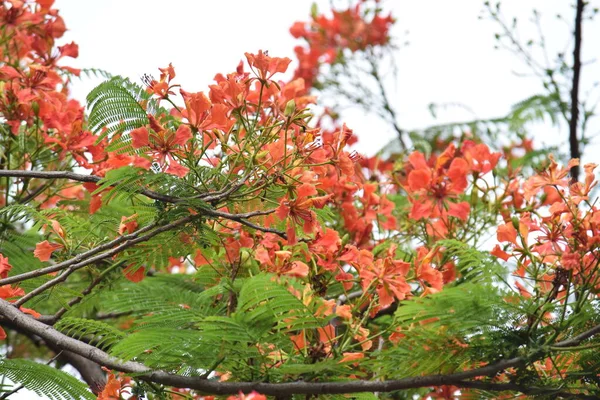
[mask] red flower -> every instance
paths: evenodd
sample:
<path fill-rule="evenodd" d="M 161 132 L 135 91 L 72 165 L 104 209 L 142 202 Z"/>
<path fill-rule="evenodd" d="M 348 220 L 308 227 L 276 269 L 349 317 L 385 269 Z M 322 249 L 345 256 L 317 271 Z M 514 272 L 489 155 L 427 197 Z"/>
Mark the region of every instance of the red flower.
<path fill-rule="evenodd" d="M 34 251 L 34 256 L 43 262 L 47 261 L 50 259 L 53 252 L 63 247 L 63 245 L 54 243 L 49 243 L 46 239 L 45 241 L 38 243 Z"/>
<path fill-rule="evenodd" d="M 10 271 L 12 267 L 9 263 L 9 261 L 8 257 L 4 257 L 1 253 L 0 255 L 0 278 L 4 279 L 8 276 L 8 272 Z"/>
<path fill-rule="evenodd" d="M 145 127 L 138 128 L 130 132 L 132 142 L 132 146 L 136 149 L 146 149 L 148 154 L 157 157 L 158 161 L 165 172 L 174 175 L 181 177 L 186 175 L 189 169 L 183 166 L 175 159 L 173 155 L 178 155 L 181 147 L 185 145 L 189 139 L 193 136 L 189 126 L 181 124 L 175 133 L 162 127 L 151 114 L 149 115 L 150 125 L 154 130 L 150 131 Z"/>
<path fill-rule="evenodd" d="M 287 224 L 288 244 L 296 244 L 296 238 L 295 225 L 303 224 L 304 233 L 313 233 L 317 225 L 316 213 L 311 209 L 312 207 L 323 208 L 334 194 L 309 198 L 312 195 L 317 194 L 317 191 L 313 184 L 304 183 L 297 188 L 297 197 L 293 200 L 282 199 L 276 213 L 282 221 L 287 219 Z"/>
<path fill-rule="evenodd" d="M 123 270 L 123 272 L 125 276 L 128 280 L 132 282 L 137 283 L 144 279 L 145 277 L 145 268 L 143 267 L 137 267 L 133 264 Z"/>
<path fill-rule="evenodd" d="M 10 285 L 2 285 L 4 286 L 0 286 L 0 298 L 3 299 L 7 300 L 11 298 L 23 296 L 26 293 L 20 288 L 16 287 L 14 288 Z"/>
<path fill-rule="evenodd" d="M 393 303 L 394 297 L 399 300 L 405 299 L 411 292 L 411 288 L 405 278 L 410 269 L 410 263 L 393 259 L 396 247 L 392 245 L 388 251 L 388 256 L 383 259 L 378 259 L 373 263 L 369 262 L 360 266 L 359 271 L 363 290 L 367 290 L 372 284 L 376 285 L 376 290 L 379 297 L 379 303 L 382 308 L 387 308 Z"/>
<path fill-rule="evenodd" d="M 408 188 L 406 188 L 413 206 L 409 216 L 413 219 L 430 218 L 440 218 L 444 219 L 448 216 L 453 216 L 465 221 L 470 211 L 470 206 L 468 202 L 457 203 L 449 200 L 456 199 L 467 188 L 467 175 L 469 171 L 469 164 L 462 158 L 453 158 L 455 150 L 454 145 L 450 145 L 443 154 L 438 157 L 433 168 L 428 164 L 421 152 L 413 152 L 409 157 L 409 162 L 414 169 L 408 174 Z"/>
<path fill-rule="evenodd" d="M 289 58 L 269 57 L 267 53 L 259 50 L 258 54 L 244 53 L 252 70 L 262 82 L 268 81 L 276 73 L 284 73 L 291 61 Z"/>

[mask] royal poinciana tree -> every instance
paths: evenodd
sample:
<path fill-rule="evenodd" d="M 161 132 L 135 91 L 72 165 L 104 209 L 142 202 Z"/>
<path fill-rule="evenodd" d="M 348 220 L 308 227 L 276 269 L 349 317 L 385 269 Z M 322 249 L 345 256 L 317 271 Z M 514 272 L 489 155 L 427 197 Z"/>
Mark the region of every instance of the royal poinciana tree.
<path fill-rule="evenodd" d="M 272 396 L 277 399 L 468 398 L 532 396 L 597 398 L 600 393 L 599 367 L 600 211 L 590 193 L 596 184 L 593 164 L 584 165 L 583 181 L 570 181 L 569 171 L 578 161 L 562 164 L 539 149 L 510 118 L 493 121 L 504 140 L 492 147 L 490 130 L 434 128 L 412 133 L 400 128 L 379 67 L 394 46 L 389 33 L 394 20 L 371 1 L 360 1 L 348 8 L 313 14 L 310 21 L 296 23 L 290 31 L 301 43 L 295 50 L 298 62 L 261 51 L 249 52 L 233 72 L 218 75 L 205 92 L 192 93 L 178 85 L 175 68 L 170 65 L 137 84 L 119 77 L 109 78 L 88 95 L 88 111 L 68 94 L 69 81 L 82 72 L 63 65 L 78 54 L 77 44 L 54 45 L 66 28 L 51 0 L 23 1 L 3 1 L 0 10 L 0 132 L 0 277 L 1 399 L 27 388 L 46 398 L 263 399 Z M 364 72 L 369 80 L 356 80 L 372 93 L 376 111 L 398 133 L 398 152 L 369 158 L 349 148 L 358 138 L 329 108 L 310 108 L 324 96 L 344 90 L 340 79 Z M 67 363 L 80 374 L 83 382 L 60 370 Z"/>

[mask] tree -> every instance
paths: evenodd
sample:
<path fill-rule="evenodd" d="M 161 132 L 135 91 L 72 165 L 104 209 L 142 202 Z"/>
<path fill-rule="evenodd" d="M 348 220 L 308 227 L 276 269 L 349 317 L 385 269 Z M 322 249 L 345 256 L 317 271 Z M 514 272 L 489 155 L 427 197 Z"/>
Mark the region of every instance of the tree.
<path fill-rule="evenodd" d="M 12 1 L 0 8 L 2 27 L 0 183 L 2 190 L 0 217 L 0 335 L 5 342 L 0 372 L 16 385 L 2 385 L 4 399 L 24 387 L 50 398 L 216 398 L 245 399 L 338 398 L 489 397 L 521 395 L 594 398 L 600 394 L 596 352 L 600 323 L 598 313 L 598 210 L 593 196 L 595 163 L 584 166 L 584 181 L 569 182 L 569 171 L 579 160 L 562 165 L 543 149 L 534 152 L 519 115 L 408 132 L 400 127 L 383 83 L 381 66 L 394 46 L 388 32 L 394 21 L 375 1 L 364 1 L 322 15 L 314 8 L 309 22 L 295 23 L 290 32 L 305 41 L 295 49 L 299 64 L 291 81 L 281 80 L 292 60 L 263 52 L 249 53 L 233 72 L 217 76 L 207 92 L 192 93 L 178 86 L 173 65 L 160 69 L 160 77 L 144 76 L 143 86 L 98 70 L 78 70 L 61 65 L 64 57 L 77 57 L 77 44 L 54 47 L 66 28 L 51 0 Z M 357 138 L 330 108 L 316 116 L 309 106 L 319 103 L 318 92 L 323 98 L 332 93 L 369 107 L 391 123 L 398 135 L 398 150 L 367 158 L 347 149 Z M 82 73 L 104 74 L 107 79 L 88 95 L 88 115 L 80 104 L 68 97 L 69 81 Z M 494 150 L 489 139 L 498 133 L 507 136 L 507 146 Z M 67 363 L 77 370 L 86 384 L 59 370 Z M 349 78 L 356 82 L 356 93 L 348 92 L 342 83 Z"/>

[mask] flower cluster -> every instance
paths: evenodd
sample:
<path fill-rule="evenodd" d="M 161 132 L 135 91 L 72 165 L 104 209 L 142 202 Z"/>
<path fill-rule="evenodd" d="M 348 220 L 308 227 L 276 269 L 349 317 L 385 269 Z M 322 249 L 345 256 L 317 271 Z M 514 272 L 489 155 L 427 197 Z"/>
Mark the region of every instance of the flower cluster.
<path fill-rule="evenodd" d="M 332 16 L 313 13 L 311 22 L 297 22 L 289 29 L 293 37 L 305 39 L 307 46 L 296 46 L 294 50 L 299 63 L 295 73 L 295 77 L 304 79 L 308 87 L 313 87 L 319 73 L 319 69 L 322 64 L 333 64 L 342 60 L 345 51 L 355 52 L 364 50 L 371 46 L 380 46 L 388 44 L 390 40 L 389 31 L 394 21 L 391 15 L 383 16 L 376 0 L 373 5 L 366 2 L 359 2 L 355 5 L 345 10 L 332 10 Z"/>

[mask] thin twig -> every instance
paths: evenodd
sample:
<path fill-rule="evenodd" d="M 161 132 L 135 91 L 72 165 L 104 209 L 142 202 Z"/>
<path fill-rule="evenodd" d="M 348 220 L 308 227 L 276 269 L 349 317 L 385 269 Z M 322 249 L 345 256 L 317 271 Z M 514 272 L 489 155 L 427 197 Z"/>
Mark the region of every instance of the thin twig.
<path fill-rule="evenodd" d="M 72 265 L 62 274 L 41 285 L 24 296 L 13 304 L 18 307 L 44 291 L 62 282 L 73 272 L 86 266 L 113 256 L 127 248 L 139 243 L 144 242 L 157 235 L 168 231 L 174 228 L 189 222 L 196 218 L 193 214 L 160 227 L 142 236 L 138 236 L 128 240 L 116 247 L 110 250 L 78 263 Z"/>
<path fill-rule="evenodd" d="M 96 183 L 104 179 L 100 176 L 79 174 L 68 171 L 38 171 L 16 170 L 0 170 L 0 177 L 32 178 L 47 179 L 67 179 L 82 182 L 87 182 Z M 142 189 L 139 193 L 152 199 L 170 203 L 176 203 L 185 201 L 185 199 L 181 199 L 176 197 L 165 195 L 146 189 Z"/>
<path fill-rule="evenodd" d="M 111 249 L 111 248 L 129 240 L 134 239 L 140 235 L 155 228 L 159 224 L 155 223 L 152 223 L 130 234 L 117 237 L 116 239 L 79 254 L 71 259 L 62 262 L 51 266 L 8 277 L 0 280 L 0 286 L 14 283 L 59 271 L 67 268 L 74 264 L 79 263 L 105 250 Z"/>

